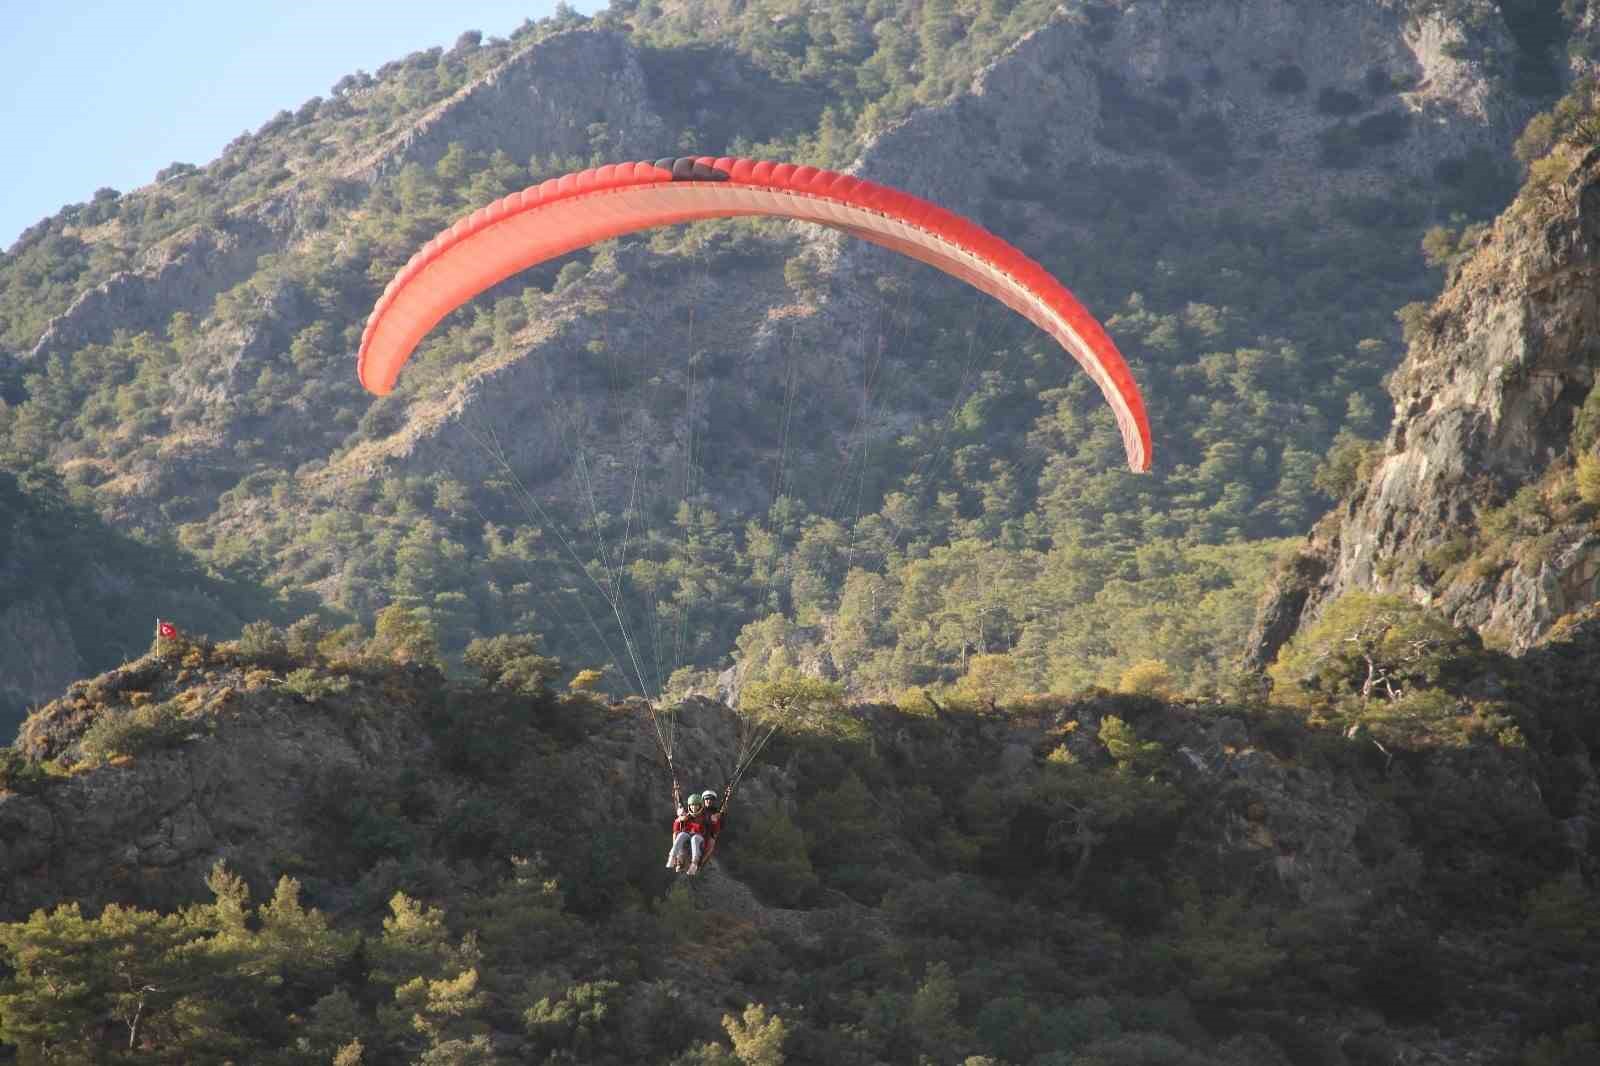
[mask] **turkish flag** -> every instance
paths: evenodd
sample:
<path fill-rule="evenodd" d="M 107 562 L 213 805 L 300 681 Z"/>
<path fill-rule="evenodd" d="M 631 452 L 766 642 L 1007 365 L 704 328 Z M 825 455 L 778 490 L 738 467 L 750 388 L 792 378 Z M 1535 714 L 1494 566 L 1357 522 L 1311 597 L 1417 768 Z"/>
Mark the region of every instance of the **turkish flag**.
<path fill-rule="evenodd" d="M 157 629 L 159 637 L 166 639 L 172 639 L 178 637 L 178 630 L 172 623 L 158 620 L 158 624 Z"/>

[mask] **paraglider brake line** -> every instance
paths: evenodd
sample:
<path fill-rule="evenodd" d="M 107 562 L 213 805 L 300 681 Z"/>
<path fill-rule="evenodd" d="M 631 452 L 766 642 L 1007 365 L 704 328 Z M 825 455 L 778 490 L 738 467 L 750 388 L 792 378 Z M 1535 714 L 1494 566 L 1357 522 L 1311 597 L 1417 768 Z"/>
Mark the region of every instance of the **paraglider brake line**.
<path fill-rule="evenodd" d="M 591 575 L 567 537 L 528 490 L 511 465 L 492 427 L 485 426 L 487 434 L 495 446 L 492 450 L 467 427 L 463 428 L 494 460 L 519 491 L 525 512 L 532 518 L 535 512 L 541 525 L 553 532 L 580 573 L 588 580 L 611 610 L 617 624 L 638 681 L 637 691 L 643 696 L 648 692 L 632 639 L 615 597 Z M 633 682 L 604 638 L 580 596 L 579 603 L 622 676 L 629 684 Z"/>
<path fill-rule="evenodd" d="M 725 788 L 723 805 L 724 813 L 730 804 L 735 791 L 745 775 L 759 757 L 764 749 L 779 730 L 779 726 L 775 723 L 758 742 L 749 747 L 741 757 L 736 759 L 734 771 Z"/>

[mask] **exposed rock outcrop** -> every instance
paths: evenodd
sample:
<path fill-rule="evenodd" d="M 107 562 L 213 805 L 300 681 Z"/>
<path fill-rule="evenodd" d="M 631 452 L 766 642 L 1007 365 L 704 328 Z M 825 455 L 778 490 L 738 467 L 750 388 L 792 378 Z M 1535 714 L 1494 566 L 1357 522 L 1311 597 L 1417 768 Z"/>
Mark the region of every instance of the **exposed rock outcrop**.
<path fill-rule="evenodd" d="M 206 873 L 219 858 L 261 885 L 279 876 L 288 856 L 314 854 L 331 846 L 308 802 L 337 783 L 369 779 L 382 768 L 400 766 L 425 742 L 404 716 L 373 725 L 316 713 L 286 697 L 262 698 L 238 671 L 196 692 L 217 711 L 198 717 L 188 737 L 176 746 L 77 773 L 34 794 L 0 793 L 0 916 L 13 921 L 35 908 L 69 897 L 93 908 L 112 899 L 167 906 L 203 896 Z M 75 710 L 91 687 L 81 682 L 25 728 L 20 747 L 38 756 L 57 753 L 64 738 L 79 735 L 95 720 L 95 712 Z M 94 693 L 104 697 L 130 692 L 170 694 L 173 684 L 157 660 L 146 659 L 96 680 Z"/>
<path fill-rule="evenodd" d="M 1372 474 L 1314 533 L 1263 604 L 1251 657 L 1264 666 L 1299 623 L 1315 617 L 1322 604 L 1351 588 L 1404 594 L 1520 651 L 1530 646 L 1561 617 L 1600 599 L 1600 541 L 1586 519 L 1544 527 L 1511 556 L 1464 570 L 1449 563 L 1483 548 L 1482 519 L 1526 487 L 1571 466 L 1574 418 L 1595 384 L 1600 328 L 1600 158 L 1591 152 L 1563 181 L 1526 192 L 1451 276 L 1390 384 L 1397 415 Z"/>
<path fill-rule="evenodd" d="M 268 228 L 248 218 L 239 218 L 219 227 L 200 225 L 172 236 L 147 252 L 136 270 L 119 273 L 79 296 L 66 312 L 52 320 L 26 358 L 35 363 L 53 354 L 68 355 L 85 345 L 107 341 L 114 330 L 164 332 L 173 314 L 181 311 L 199 315 L 209 311 L 216 296 L 252 274 L 261 255 L 281 249 L 281 240 Z"/>
<path fill-rule="evenodd" d="M 1256 214 L 1305 209 L 1328 197 L 1363 192 L 1385 171 L 1429 178 L 1441 160 L 1480 148 L 1504 148 L 1532 112 L 1532 102 L 1505 91 L 1494 64 L 1471 58 L 1461 47 L 1468 31 L 1436 13 L 1417 20 L 1405 4 L 1382 1 L 1337 5 L 1286 0 L 1246 0 L 1229 4 L 1118 3 L 1075 12 L 1023 38 L 976 77 L 968 90 L 944 104 L 924 109 L 878 138 L 862 155 L 861 174 L 973 212 L 994 194 L 990 184 L 999 167 L 938 165 L 953 144 L 1007 165 L 1037 168 L 1042 180 L 1059 180 L 1087 165 L 1151 160 L 1175 181 L 1205 189 L 1205 199 L 1234 202 Z M 1392 135 L 1369 134 L 1363 159 L 1325 166 L 1325 141 L 1339 125 L 1380 119 L 1392 126 Z M 1512 48 L 1504 31 L 1487 22 L 1475 29 L 1481 55 Z M 1319 94 L 1340 92 L 1349 117 L 1335 117 Z M 1207 154 L 1203 160 L 1186 156 L 1177 145 L 1197 140 Z M 1140 136 L 1130 135 L 1137 120 L 1154 123 Z"/>
<path fill-rule="evenodd" d="M 621 35 L 607 31 L 575 30 L 532 44 L 432 108 L 388 142 L 338 167 L 341 180 L 369 183 L 410 163 L 433 166 L 453 142 L 477 152 L 503 151 L 521 165 L 535 155 L 585 157 L 598 150 L 621 157 L 660 155 L 668 138 L 663 121 L 652 107 L 636 49 Z M 317 218 L 302 218 L 307 204 L 300 188 L 296 186 L 234 211 L 219 226 L 199 225 L 167 239 L 148 251 L 135 269 L 117 274 L 79 296 L 68 310 L 51 321 L 27 357 L 32 362 L 108 339 L 114 330 L 164 330 L 175 312 L 205 313 L 217 295 L 254 274 L 260 256 L 287 252 Z"/>
<path fill-rule="evenodd" d="M 369 182 L 413 162 L 431 168 L 454 143 L 467 150 L 486 154 L 500 151 L 520 164 L 534 157 L 588 157 L 595 152 L 614 159 L 654 158 L 668 153 L 666 125 L 651 98 L 637 48 L 616 31 L 577 30 L 559 34 L 524 48 L 498 67 L 441 102 L 371 156 L 349 167 L 346 175 Z"/>

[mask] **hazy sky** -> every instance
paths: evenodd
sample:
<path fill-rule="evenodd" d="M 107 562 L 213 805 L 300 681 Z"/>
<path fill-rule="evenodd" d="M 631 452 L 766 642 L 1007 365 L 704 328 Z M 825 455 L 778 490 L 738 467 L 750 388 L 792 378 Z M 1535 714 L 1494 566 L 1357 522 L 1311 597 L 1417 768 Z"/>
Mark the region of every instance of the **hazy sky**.
<path fill-rule="evenodd" d="M 122 192 L 150 183 L 159 169 L 175 161 L 202 164 L 216 157 L 230 140 L 314 96 L 325 96 L 340 77 L 434 46 L 450 47 L 463 30 L 481 30 L 486 37 L 506 37 L 526 19 L 550 15 L 556 0 L 382 0 L 278 0 L 247 5 L 211 0 L 0 0 L 0 144 L 6 152 L 5 176 L 0 186 L 0 248 L 9 248 L 23 229 L 107 185 Z M 605 5 L 603 0 L 575 0 L 571 6 L 589 14 Z"/>

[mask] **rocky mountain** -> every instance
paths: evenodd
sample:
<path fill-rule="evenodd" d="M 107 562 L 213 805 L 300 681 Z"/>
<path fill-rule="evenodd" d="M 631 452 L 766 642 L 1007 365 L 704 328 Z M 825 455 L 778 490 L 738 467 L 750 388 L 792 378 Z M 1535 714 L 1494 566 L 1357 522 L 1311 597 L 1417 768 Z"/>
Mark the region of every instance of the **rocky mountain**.
<path fill-rule="evenodd" d="M 0 422 L 18 453 L 50 467 L 117 528 L 170 539 L 216 573 L 267 587 L 281 610 L 368 621 L 392 602 L 429 612 L 454 650 L 474 634 L 537 626 L 574 659 L 608 606 L 571 601 L 572 555 L 590 572 L 643 527 L 651 571 L 610 576 L 636 596 L 635 624 L 654 628 L 664 594 L 677 638 L 651 689 L 677 666 L 723 667 L 741 628 L 776 610 L 809 625 L 834 613 L 862 523 L 900 530 L 861 563 L 889 575 L 905 539 L 913 558 L 951 539 L 984 507 L 1000 507 L 1011 546 L 1112 552 L 1126 567 L 1145 538 L 1170 536 L 1185 546 L 1248 545 L 1303 531 L 1319 503 L 1310 470 L 1341 428 L 1361 432 L 1388 413 L 1378 381 L 1398 361 L 1391 307 L 1432 290 L 1414 247 L 1428 223 L 1492 215 L 1512 185 L 1507 150 L 1526 119 L 1587 66 L 1588 14 L 1537 4 L 1244 1 L 982 5 L 975 11 L 752 12 L 722 4 L 619 5 L 589 21 L 568 11 L 500 42 L 475 36 L 342 80 L 330 96 L 282 113 L 202 167 L 175 163 L 143 190 L 99 196 L 35 227 L 0 262 Z M 1110 323 L 1146 390 L 1157 425 L 1158 475 L 1133 485 L 1100 460 L 1104 427 L 1055 352 L 957 285 L 858 242 L 804 226 L 714 225 L 621 241 L 518 278 L 434 331 L 396 396 L 372 404 L 353 383 L 350 355 L 379 286 L 421 242 L 464 210 L 550 174 L 600 160 L 682 153 L 762 152 L 842 168 L 913 191 L 980 220 L 1062 275 Z M 828 520 L 851 537 L 809 604 L 795 605 L 793 561 L 756 562 L 754 528 L 792 555 L 804 524 Z M 1233 654 L 1231 625 L 1214 650 L 1117 646 L 1102 654 L 1109 679 L 1140 657 L 1188 657 L 1186 675 Z M 980 625 L 933 666 L 952 677 L 989 638 Z M 722 553 L 712 576 L 688 573 L 715 554 L 684 547 L 684 513 Z M 17 700 L 44 698 L 50 685 L 6 674 Z M 555 526 L 595 532 L 572 552 L 558 549 Z M 117 659 L 99 643 L 78 651 L 89 669 Z M 800 514 L 786 531 L 769 515 L 781 496 Z M 1048 645 L 1019 617 L 1008 640 Z M 1055 603 L 1011 610 L 1017 616 L 1062 617 Z M 920 680 L 898 666 L 871 689 Z M 897 493 L 922 513 L 890 513 Z M 1031 684 L 1050 684 L 1036 654 Z"/>
<path fill-rule="evenodd" d="M 1600 160 L 1563 145 L 1539 163 L 1535 179 L 1508 212 L 1457 252 L 1446 290 L 1429 306 L 1416 306 L 1410 352 L 1389 382 L 1397 416 L 1380 448 L 1366 460 L 1360 481 L 1285 568 L 1263 606 L 1252 655 L 1263 663 L 1328 601 L 1351 589 L 1393 592 L 1425 605 L 1517 653 L 1535 645 L 1600 597 L 1600 541 L 1595 532 L 1596 488 L 1592 480 L 1597 400 L 1594 295 L 1600 279 Z"/>
<path fill-rule="evenodd" d="M 46 219 L 0 261 L 0 715 L 41 703 L 0 756 L 0 1056 L 117 1061 L 769 1064 L 1319 1066 L 1575 1066 L 1597 1055 L 1600 636 L 1600 395 L 1593 348 L 1600 172 L 1584 87 L 1529 123 L 1592 66 L 1597 22 L 1585 4 L 1412 0 L 795 5 L 623 0 L 591 20 L 566 11 L 501 41 L 474 35 L 342 82 L 197 166 Z M 697 152 L 782 155 L 897 185 L 979 219 L 1063 276 L 1106 318 L 1151 401 L 1159 473 L 1138 481 L 1113 468 L 1114 430 L 1059 355 L 952 284 L 836 234 L 793 225 L 713 223 L 610 242 L 509 282 L 435 329 L 392 397 L 370 402 L 353 382 L 353 348 L 379 287 L 422 241 L 470 207 L 591 161 Z M 662 870 L 667 788 L 654 728 L 670 720 L 684 784 L 720 785 L 753 713 L 710 700 L 613 702 L 594 687 L 727 663 L 724 683 L 836 676 L 900 702 L 825 703 L 780 735 L 739 793 L 724 851 L 695 881 Z M 1329 497 L 1340 499 L 1274 579 L 1250 645 L 1255 668 L 1316 635 L 1330 642 L 1275 699 L 1217 668 L 1243 629 L 1237 585 Z M 184 634 L 141 655 L 148 613 L 179 618 Z M 1528 183 L 1510 199 L 1513 140 Z"/>

